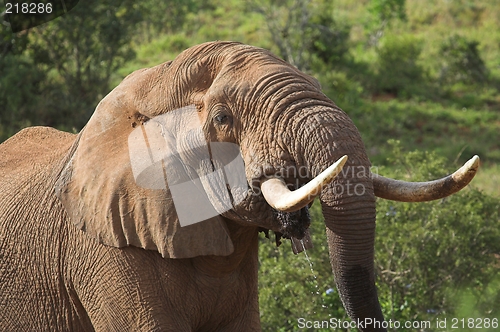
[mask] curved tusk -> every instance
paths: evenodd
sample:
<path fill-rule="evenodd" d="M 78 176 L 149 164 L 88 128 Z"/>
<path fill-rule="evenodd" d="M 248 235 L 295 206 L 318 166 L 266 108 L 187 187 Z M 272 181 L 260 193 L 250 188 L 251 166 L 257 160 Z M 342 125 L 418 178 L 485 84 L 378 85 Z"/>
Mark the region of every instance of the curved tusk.
<path fill-rule="evenodd" d="M 319 196 L 323 187 L 332 181 L 341 171 L 348 158 L 345 154 L 344 156 L 305 185 L 294 191 L 290 191 L 282 178 L 272 178 L 264 180 L 261 185 L 261 189 L 264 197 L 270 206 L 279 211 L 288 212 L 292 212 L 297 211 L 304 207 L 314 200 L 318 196 Z"/>
<path fill-rule="evenodd" d="M 383 177 L 378 175 L 373 177 L 373 182 L 375 195 L 382 198 L 391 200 L 407 202 L 421 202 L 439 199 L 448 196 L 457 192 L 466 186 L 474 177 L 479 167 L 479 157 L 475 155 L 453 174 L 437 180 L 425 182 L 407 182 Z"/>

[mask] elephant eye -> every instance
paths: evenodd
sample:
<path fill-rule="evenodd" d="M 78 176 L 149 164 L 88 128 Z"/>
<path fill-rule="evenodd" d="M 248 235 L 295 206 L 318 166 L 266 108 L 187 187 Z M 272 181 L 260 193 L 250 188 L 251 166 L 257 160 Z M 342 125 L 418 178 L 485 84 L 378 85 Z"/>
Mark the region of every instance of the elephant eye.
<path fill-rule="evenodd" d="M 230 119 L 229 115 L 222 113 L 218 113 L 214 118 L 215 123 L 216 123 L 220 125 L 224 124 L 228 124 Z"/>

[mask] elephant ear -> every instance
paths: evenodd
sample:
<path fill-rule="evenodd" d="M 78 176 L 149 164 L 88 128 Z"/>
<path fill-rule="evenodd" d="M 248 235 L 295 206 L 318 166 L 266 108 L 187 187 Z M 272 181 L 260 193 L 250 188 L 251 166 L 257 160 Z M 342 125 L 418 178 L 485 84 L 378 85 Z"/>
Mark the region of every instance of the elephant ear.
<path fill-rule="evenodd" d="M 181 227 L 170 190 L 162 176 L 163 184 L 143 185 L 138 184 L 134 175 L 131 159 L 142 160 L 148 170 L 162 175 L 162 162 L 155 162 L 151 158 L 151 145 L 144 150 L 130 149 L 129 142 L 132 132 L 144 132 L 145 125 L 150 118 L 159 114 L 164 114 L 173 108 L 166 93 L 165 85 L 169 79 L 170 62 L 152 68 L 136 71 L 129 76 L 100 102 L 88 123 L 79 136 L 56 183 L 56 194 L 62 202 L 71 221 L 79 228 L 103 244 L 119 248 L 127 246 L 135 246 L 160 252 L 163 257 L 176 258 L 188 258 L 204 255 L 230 255 L 234 249 L 224 218 L 218 215 L 206 220 Z M 197 202 L 191 202 L 195 211 Z"/>

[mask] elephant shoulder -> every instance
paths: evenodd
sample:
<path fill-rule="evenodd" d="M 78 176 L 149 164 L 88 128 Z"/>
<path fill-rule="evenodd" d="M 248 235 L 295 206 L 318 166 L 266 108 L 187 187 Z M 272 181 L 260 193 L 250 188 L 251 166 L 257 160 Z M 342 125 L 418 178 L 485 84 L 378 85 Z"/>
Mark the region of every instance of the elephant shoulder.
<path fill-rule="evenodd" d="M 22 130 L 1 144 L 0 145 L 0 172 L 5 174 L 28 167 L 34 170 L 43 165 L 46 167 L 52 162 L 59 160 L 65 155 L 77 136 L 76 135 L 48 127 L 30 127 Z"/>

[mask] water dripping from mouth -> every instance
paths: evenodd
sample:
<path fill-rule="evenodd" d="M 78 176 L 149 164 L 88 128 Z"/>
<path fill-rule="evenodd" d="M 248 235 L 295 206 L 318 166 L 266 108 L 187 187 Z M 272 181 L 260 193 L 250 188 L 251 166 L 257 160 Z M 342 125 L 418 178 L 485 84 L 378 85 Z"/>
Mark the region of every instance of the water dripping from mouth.
<path fill-rule="evenodd" d="M 328 308 L 322 295 L 320 291 L 319 284 L 317 278 L 317 276 L 313 268 L 313 264 L 312 261 L 308 255 L 303 241 L 301 238 L 300 242 L 303 248 L 303 251 L 305 255 L 305 257 L 309 264 L 312 275 L 314 279 L 314 282 L 315 292 L 310 293 L 313 295 L 313 301 L 315 304 L 315 296 L 319 296 L 321 299 L 321 305 L 322 309 L 328 309 Z M 314 314 L 316 314 L 316 310 L 315 309 Z M 329 316 L 331 316 L 330 313 Z"/>

